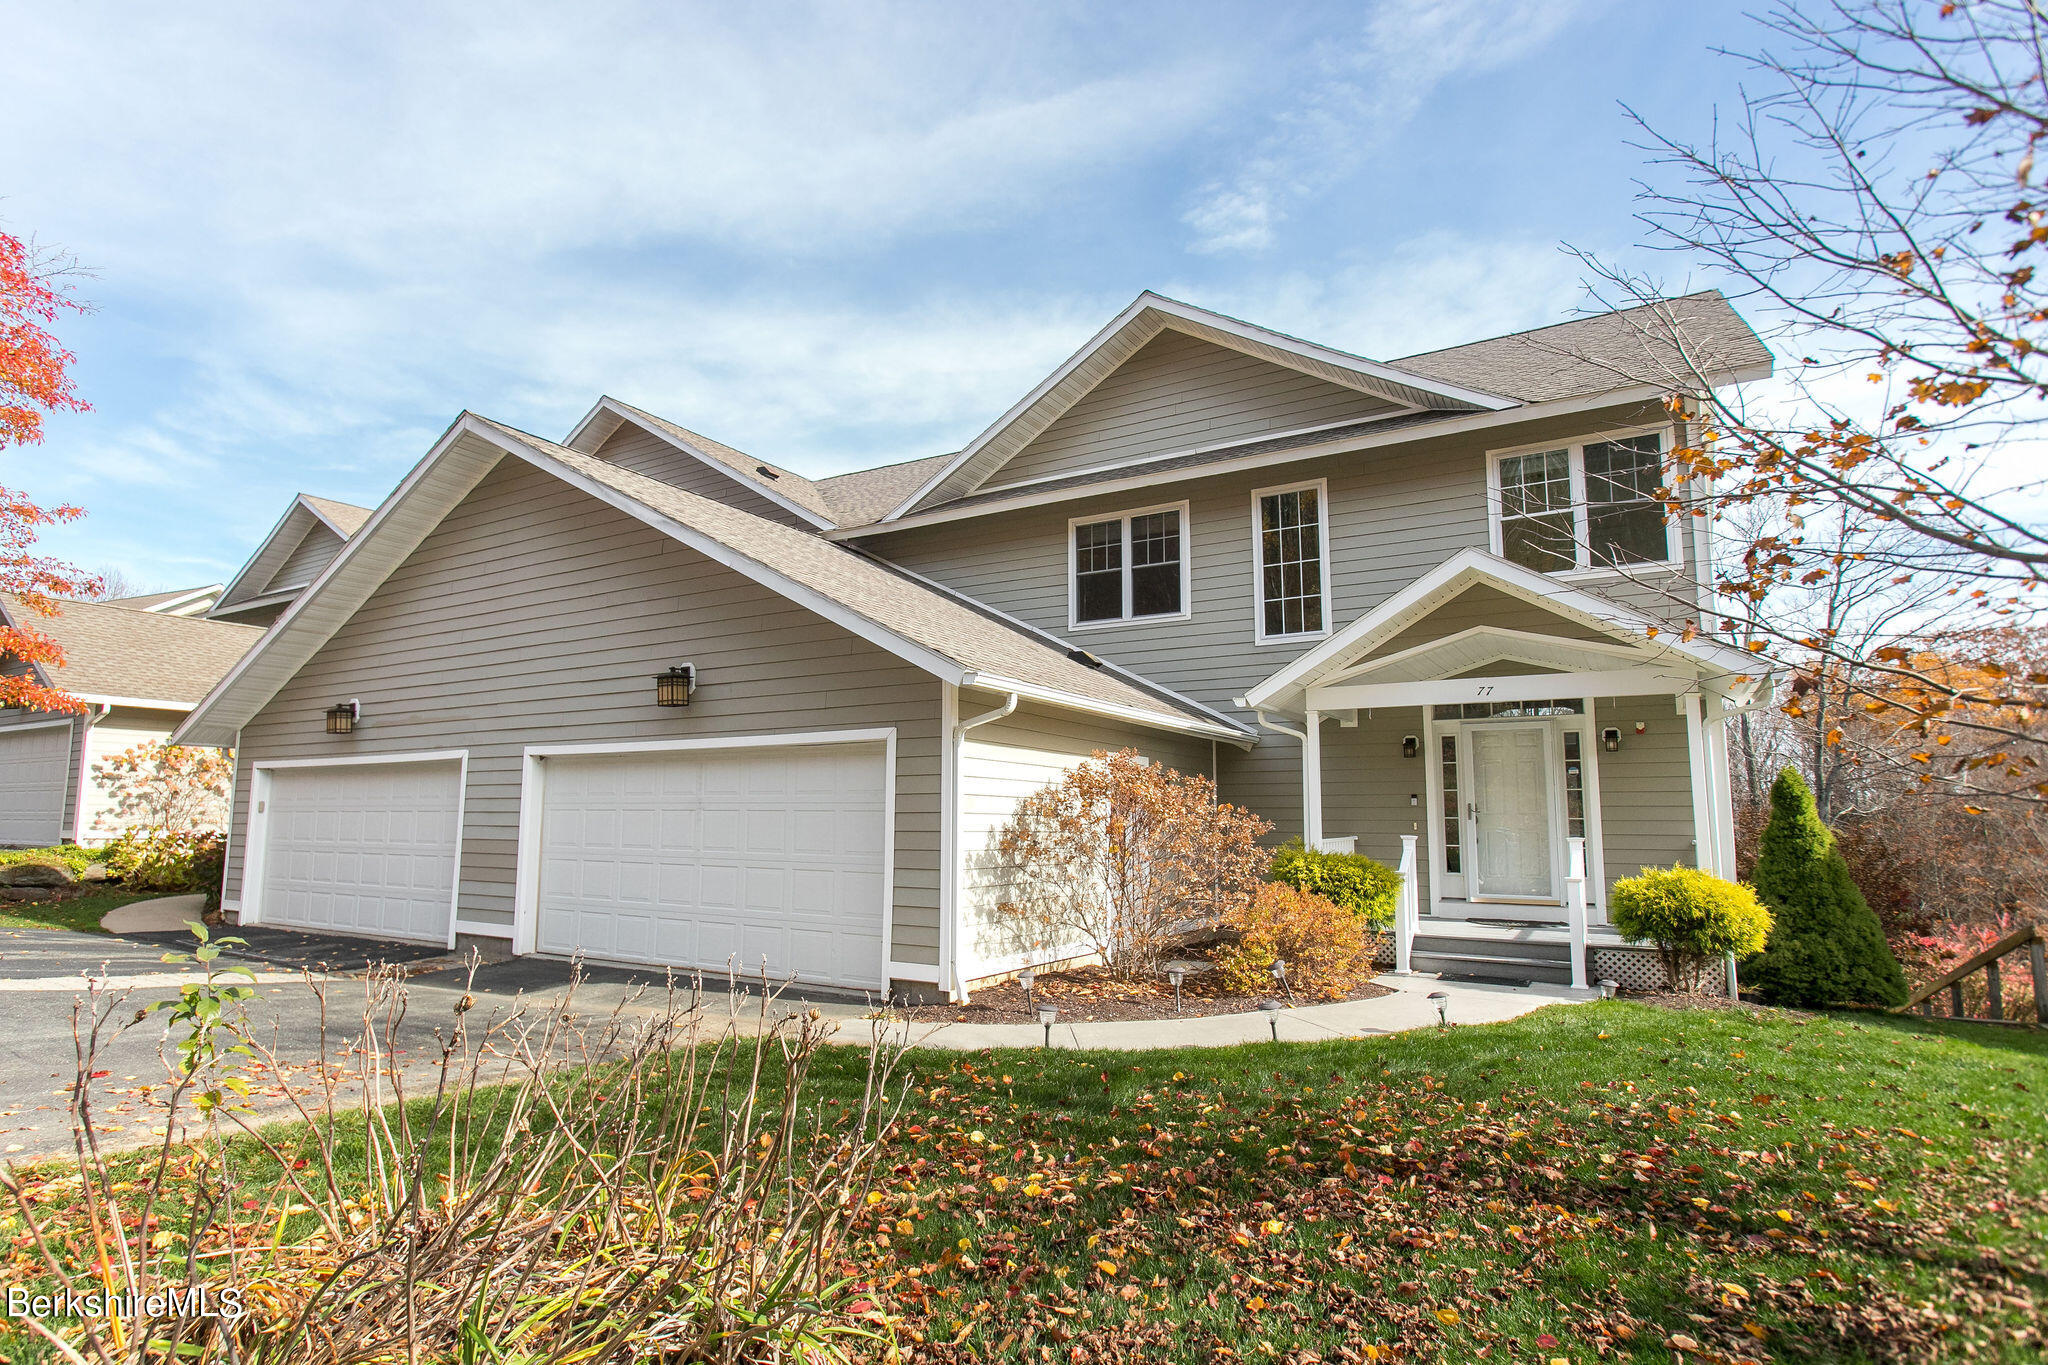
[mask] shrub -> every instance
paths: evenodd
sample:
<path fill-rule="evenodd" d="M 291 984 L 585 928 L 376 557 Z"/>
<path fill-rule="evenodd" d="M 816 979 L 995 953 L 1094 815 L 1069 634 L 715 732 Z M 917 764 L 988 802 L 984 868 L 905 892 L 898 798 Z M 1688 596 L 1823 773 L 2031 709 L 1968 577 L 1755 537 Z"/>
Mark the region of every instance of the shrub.
<path fill-rule="evenodd" d="M 1099 751 L 1071 772 L 1026 797 L 996 836 L 1007 891 L 996 912 L 1024 927 L 1036 950 L 1059 952 L 1084 940 L 1113 972 L 1128 976 L 1150 974 L 1188 930 L 1219 924 L 1251 897 L 1267 858 L 1258 841 L 1271 825 L 1246 810 L 1216 801 L 1212 782 L 1199 775 L 1182 775 L 1125 750 L 1112 754 Z"/>
<path fill-rule="evenodd" d="M 210 906 L 219 895 L 226 848 L 222 836 L 216 833 L 146 834 L 131 833 L 107 847 L 105 860 L 109 875 L 121 881 L 129 890 L 174 893 L 198 891 L 208 893 Z"/>
<path fill-rule="evenodd" d="M 1262 885 L 1255 896 L 1228 919 L 1228 927 L 1241 934 L 1238 942 L 1222 950 L 1216 959 L 1219 980 L 1233 992 L 1263 994 L 1278 990 L 1271 973 L 1275 959 L 1285 961 L 1289 990 L 1312 999 L 1343 999 L 1374 975 L 1372 934 L 1362 915 L 1319 894 L 1279 882 Z"/>
<path fill-rule="evenodd" d="M 1748 884 L 1724 880 L 1700 869 L 1676 866 L 1669 868 L 1644 868 L 1640 875 L 1615 882 L 1610 890 L 1610 914 L 1615 928 L 1630 939 L 1656 943 L 1673 989 L 1698 992 L 1708 963 L 1731 952 L 1741 959 L 1762 950 L 1771 926 L 1771 915 Z"/>
<path fill-rule="evenodd" d="M 1832 835 L 1819 816 L 1809 789 L 1795 769 L 1782 771 L 1771 791 L 1771 817 L 1760 839 L 1755 875 L 1755 889 L 1774 914 L 1774 925 L 1762 954 L 1743 965 L 1742 978 L 1768 1003 L 1817 1007 L 1837 1004 L 1898 1005 L 1907 999 L 1904 974 L 1886 943 L 1880 924 L 1855 884 Z"/>
<path fill-rule="evenodd" d="M 88 848 L 72 844 L 38 848 L 0 851 L 0 865 L 31 863 L 64 867 L 76 876 L 94 863 L 104 861 L 107 854 L 104 848 Z"/>
<path fill-rule="evenodd" d="M 1398 872 L 1365 855 L 1309 850 L 1298 838 L 1282 845 L 1275 855 L 1267 873 L 1269 880 L 1318 894 L 1355 913 L 1374 925 L 1383 927 L 1392 923 L 1401 880 Z"/>

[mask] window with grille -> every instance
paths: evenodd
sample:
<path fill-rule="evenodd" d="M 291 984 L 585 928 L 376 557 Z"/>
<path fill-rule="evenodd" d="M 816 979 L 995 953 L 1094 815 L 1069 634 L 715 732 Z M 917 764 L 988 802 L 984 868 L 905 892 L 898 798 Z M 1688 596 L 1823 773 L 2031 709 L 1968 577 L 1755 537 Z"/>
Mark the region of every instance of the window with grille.
<path fill-rule="evenodd" d="M 1071 522 L 1070 625 L 1078 627 L 1148 619 L 1185 618 L 1187 607 L 1186 504 Z"/>
<path fill-rule="evenodd" d="M 1327 619 L 1326 490 L 1320 481 L 1305 486 L 1262 491 L 1255 496 L 1258 599 L 1258 642 L 1324 634 Z"/>
<path fill-rule="evenodd" d="M 1651 432 L 1565 445 L 1552 449 L 1501 454 L 1493 458 L 1491 499 L 1499 553 L 1513 562 L 1546 573 L 1675 563 L 1679 559 L 1673 526 L 1660 493 L 1666 482 L 1663 434 Z"/>

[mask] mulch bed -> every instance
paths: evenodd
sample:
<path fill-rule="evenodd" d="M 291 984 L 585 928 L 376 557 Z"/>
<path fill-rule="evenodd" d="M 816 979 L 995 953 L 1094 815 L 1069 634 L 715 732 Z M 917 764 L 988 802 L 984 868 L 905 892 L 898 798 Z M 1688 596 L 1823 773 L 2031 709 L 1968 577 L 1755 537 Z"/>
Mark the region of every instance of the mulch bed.
<path fill-rule="evenodd" d="M 1152 1020 L 1176 1018 L 1174 991 L 1166 978 L 1131 980 L 1119 979 L 1097 965 L 1039 973 L 1030 1003 L 1020 985 L 1013 980 L 974 990 L 970 1005 L 919 1005 L 899 1010 L 900 1016 L 914 1021 L 992 1024 L 1037 1024 L 1036 1004 L 1056 1004 L 1059 1023 Z M 1190 971 L 1183 982 L 1180 1017 L 1201 1017 L 1254 1011 L 1267 996 L 1226 993 L 1209 971 Z M 1389 988 L 1368 983 L 1343 1000 L 1364 1000 L 1392 994 Z M 1302 1005 L 1337 1002 L 1308 999 L 1297 992 L 1292 1003 Z"/>

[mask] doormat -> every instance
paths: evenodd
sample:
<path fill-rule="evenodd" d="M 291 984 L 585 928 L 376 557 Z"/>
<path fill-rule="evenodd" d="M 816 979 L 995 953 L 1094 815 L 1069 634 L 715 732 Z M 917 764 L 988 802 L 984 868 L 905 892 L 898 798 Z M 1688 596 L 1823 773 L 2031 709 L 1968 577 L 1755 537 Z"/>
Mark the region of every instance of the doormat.
<path fill-rule="evenodd" d="M 1439 980 L 1464 984 L 1483 984 L 1525 988 L 1533 984 L 1530 980 L 1469 973 L 1439 973 Z"/>

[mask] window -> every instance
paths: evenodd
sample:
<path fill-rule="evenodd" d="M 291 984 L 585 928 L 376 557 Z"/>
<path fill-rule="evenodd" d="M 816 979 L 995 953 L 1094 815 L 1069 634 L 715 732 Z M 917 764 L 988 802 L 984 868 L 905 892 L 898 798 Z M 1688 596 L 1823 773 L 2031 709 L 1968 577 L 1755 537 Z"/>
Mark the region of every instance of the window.
<path fill-rule="evenodd" d="M 1448 875 L 1461 873 L 1461 834 L 1462 826 L 1458 783 L 1456 737 L 1453 733 L 1440 736 L 1440 768 L 1443 797 L 1443 838 L 1445 871 Z"/>
<path fill-rule="evenodd" d="M 1188 593 L 1186 535 L 1186 503 L 1174 507 L 1149 509 L 1070 522 L 1071 579 L 1069 620 L 1072 627 L 1100 626 L 1130 620 L 1185 618 Z"/>
<path fill-rule="evenodd" d="M 1586 835 L 1584 775 L 1583 770 L 1583 739 L 1577 730 L 1567 730 L 1562 735 L 1566 802 L 1567 836 L 1582 838 Z"/>
<path fill-rule="evenodd" d="M 1256 549 L 1257 637 L 1258 643 L 1325 634 L 1328 617 L 1326 487 L 1322 480 L 1309 485 L 1260 491 L 1254 494 L 1254 537 Z"/>
<path fill-rule="evenodd" d="M 1678 558 L 1658 491 L 1665 479 L 1661 433 L 1647 432 L 1540 450 L 1504 453 L 1494 457 L 1492 497 L 1499 553 L 1511 561 L 1542 572 L 1566 572 L 1644 564 L 1669 564 Z"/>

